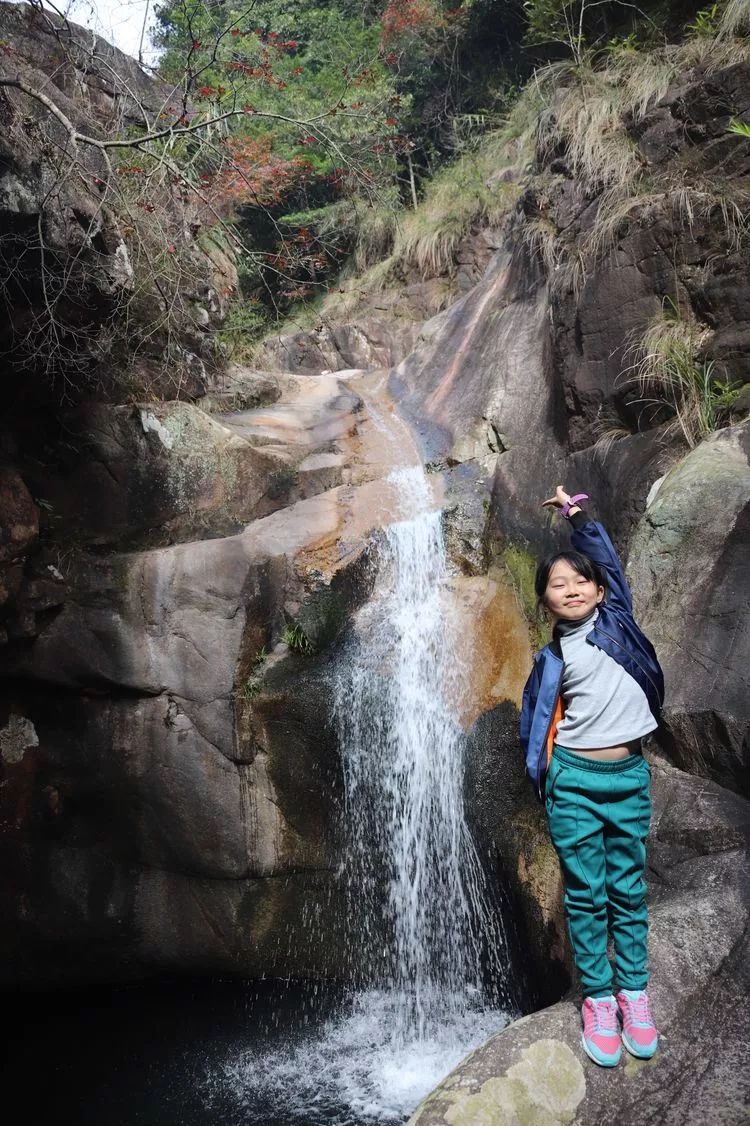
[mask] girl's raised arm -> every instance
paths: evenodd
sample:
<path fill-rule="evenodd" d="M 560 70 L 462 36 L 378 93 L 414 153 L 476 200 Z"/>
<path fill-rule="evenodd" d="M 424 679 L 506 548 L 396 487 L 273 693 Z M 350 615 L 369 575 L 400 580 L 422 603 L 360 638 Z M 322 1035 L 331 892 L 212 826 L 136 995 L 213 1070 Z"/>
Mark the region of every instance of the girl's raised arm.
<path fill-rule="evenodd" d="M 543 502 L 543 506 L 548 506 L 562 511 L 572 524 L 571 545 L 594 561 L 604 572 L 607 578 L 608 590 L 607 600 L 609 605 L 620 608 L 632 614 L 632 596 L 620 560 L 608 534 L 602 524 L 589 517 L 578 504 L 570 505 L 570 494 L 561 486 L 557 486 L 554 496 Z M 577 494 L 580 498 L 586 494 Z M 569 508 L 565 513 L 566 504 Z"/>

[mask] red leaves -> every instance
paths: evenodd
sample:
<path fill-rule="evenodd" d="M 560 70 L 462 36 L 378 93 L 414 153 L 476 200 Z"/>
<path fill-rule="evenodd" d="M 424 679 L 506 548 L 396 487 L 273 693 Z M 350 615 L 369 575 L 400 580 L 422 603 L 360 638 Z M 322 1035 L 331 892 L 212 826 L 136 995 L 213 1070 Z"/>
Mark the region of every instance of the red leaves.
<path fill-rule="evenodd" d="M 394 39 L 398 39 L 406 35 L 419 35 L 445 27 L 445 19 L 435 0 L 389 0 L 382 17 L 382 33 L 381 40 L 384 44 Z"/>
<path fill-rule="evenodd" d="M 391 127 L 396 126 L 397 122 L 395 118 L 391 116 L 385 118 L 385 122 L 386 126 Z"/>
<path fill-rule="evenodd" d="M 301 145 L 308 145 L 317 143 L 317 138 L 313 135 L 305 135 L 298 140 Z"/>
<path fill-rule="evenodd" d="M 212 97 L 217 93 L 216 88 L 209 86 L 201 86 L 198 90 L 198 96 L 203 98 L 207 98 Z"/>
<path fill-rule="evenodd" d="M 250 63 L 240 59 L 235 59 L 227 63 L 227 70 L 255 79 L 262 79 L 269 85 L 275 86 L 279 89 L 285 89 L 286 83 L 276 77 L 273 72 L 270 61 L 266 60 L 258 64 Z"/>
<path fill-rule="evenodd" d="M 117 173 L 121 175 L 128 174 L 143 174 L 145 170 L 142 166 L 134 165 L 129 166 L 118 166 L 116 169 Z"/>
<path fill-rule="evenodd" d="M 254 107 L 248 103 L 248 104 L 243 105 L 242 110 L 243 114 L 250 115 L 255 113 L 256 111 Z"/>
<path fill-rule="evenodd" d="M 210 196 L 216 206 L 229 210 L 239 203 L 249 203 L 259 206 L 267 206 L 278 202 L 287 192 L 308 175 L 311 169 L 309 162 L 300 157 L 287 160 L 273 154 L 273 139 L 268 133 L 259 137 L 228 137 L 223 147 L 227 156 L 227 163 L 213 174 L 207 186 Z"/>
<path fill-rule="evenodd" d="M 192 50 L 196 51 L 200 49 L 202 45 L 201 41 L 197 40 L 193 40 L 191 44 Z"/>

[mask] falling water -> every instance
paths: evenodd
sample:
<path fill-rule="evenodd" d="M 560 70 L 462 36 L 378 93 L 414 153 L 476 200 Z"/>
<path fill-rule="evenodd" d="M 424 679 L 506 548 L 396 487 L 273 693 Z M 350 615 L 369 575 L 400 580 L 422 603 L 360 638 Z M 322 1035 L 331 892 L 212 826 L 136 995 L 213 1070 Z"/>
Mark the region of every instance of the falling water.
<path fill-rule="evenodd" d="M 466 674 L 456 657 L 445 607 L 451 584 L 440 521 L 422 466 L 393 470 L 386 484 L 398 498 L 398 518 L 381 534 L 376 592 L 357 616 L 352 635 L 337 660 L 335 711 L 345 778 L 345 820 L 350 847 L 341 871 L 349 892 L 349 949 L 355 985 L 332 1016 L 275 1049 L 248 1048 L 212 1070 L 207 1090 L 211 1101 L 225 1115 L 228 1098 L 246 1123 L 356 1126 L 401 1124 L 422 1098 L 473 1048 L 507 1024 L 513 1010 L 505 974 L 506 954 L 501 917 L 491 897 L 463 811 L 464 738 L 458 718 Z M 274 1107 L 275 1116 L 257 1108 Z"/>
<path fill-rule="evenodd" d="M 466 675 L 456 658 L 444 605 L 449 580 L 440 513 L 435 509 L 423 468 L 418 466 L 392 472 L 390 481 L 398 487 L 404 518 L 386 528 L 380 555 L 380 590 L 362 612 L 337 685 L 336 711 L 346 783 L 346 822 L 351 835 L 351 856 L 348 871 L 353 929 L 370 942 L 372 978 L 384 981 L 392 996 L 391 1039 L 394 1047 L 428 1039 L 466 1014 L 465 1010 L 508 1001 L 504 967 L 504 938 L 500 916 L 488 896 L 483 872 L 463 811 L 464 736 L 457 715 Z"/>

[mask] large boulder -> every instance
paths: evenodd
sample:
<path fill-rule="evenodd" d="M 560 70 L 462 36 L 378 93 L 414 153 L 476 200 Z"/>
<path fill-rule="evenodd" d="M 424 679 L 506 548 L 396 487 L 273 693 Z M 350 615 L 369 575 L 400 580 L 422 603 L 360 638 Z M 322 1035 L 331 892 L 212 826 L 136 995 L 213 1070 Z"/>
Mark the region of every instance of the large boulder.
<path fill-rule="evenodd" d="M 70 597 L 32 645 L 9 661 L 16 679 L 6 689 L 0 715 L 0 743 L 4 780 L 0 793 L 4 892 L 2 977 L 29 983 L 136 976 L 162 969 L 271 974 L 343 972 L 347 956 L 334 926 L 318 933 L 304 923 L 312 914 L 329 920 L 343 915 L 338 871 L 340 774 L 325 672 L 327 648 L 370 588 L 365 535 L 344 554 L 332 549 L 340 530 L 342 498 L 336 489 L 253 522 L 243 534 L 123 555 L 79 556 L 69 571 Z"/>
<path fill-rule="evenodd" d="M 567 999 L 513 1023 L 468 1056 L 426 1099 L 410 1118 L 410 1126 L 503 1126 L 510 1122 L 556 1126 L 573 1122 L 588 1126 L 607 1121 L 630 1126 L 652 1121 L 674 1126 L 719 1121 L 737 1126 L 746 1121 L 750 1079 L 744 1060 L 747 1040 L 744 1024 L 749 976 L 748 922 L 750 807 L 746 801 L 710 782 L 689 776 L 659 760 L 652 760 L 654 814 L 649 849 L 650 944 L 650 992 L 662 1038 L 659 1052 L 651 1062 L 637 1061 L 628 1056 L 616 1070 L 601 1069 L 588 1060 L 580 1045 L 580 998 Z"/>
<path fill-rule="evenodd" d="M 631 546 L 628 572 L 643 628 L 654 643 L 666 677 L 665 729 L 673 757 L 686 769 L 750 794 L 750 694 L 747 671 L 750 666 L 750 615 L 747 602 L 748 559 L 750 555 L 750 421 L 711 435 L 665 476 L 638 525 Z"/>

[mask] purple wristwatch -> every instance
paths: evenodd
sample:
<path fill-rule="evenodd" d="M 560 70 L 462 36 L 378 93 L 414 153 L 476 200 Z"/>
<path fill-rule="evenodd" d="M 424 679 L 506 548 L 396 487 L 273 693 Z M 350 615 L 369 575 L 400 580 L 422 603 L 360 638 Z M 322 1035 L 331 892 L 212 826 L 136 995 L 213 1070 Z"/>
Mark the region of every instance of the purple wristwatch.
<path fill-rule="evenodd" d="M 569 499 L 562 507 L 560 511 L 562 516 L 566 519 L 568 519 L 570 509 L 581 501 L 590 499 L 586 493 L 579 493 L 569 498 Z"/>

